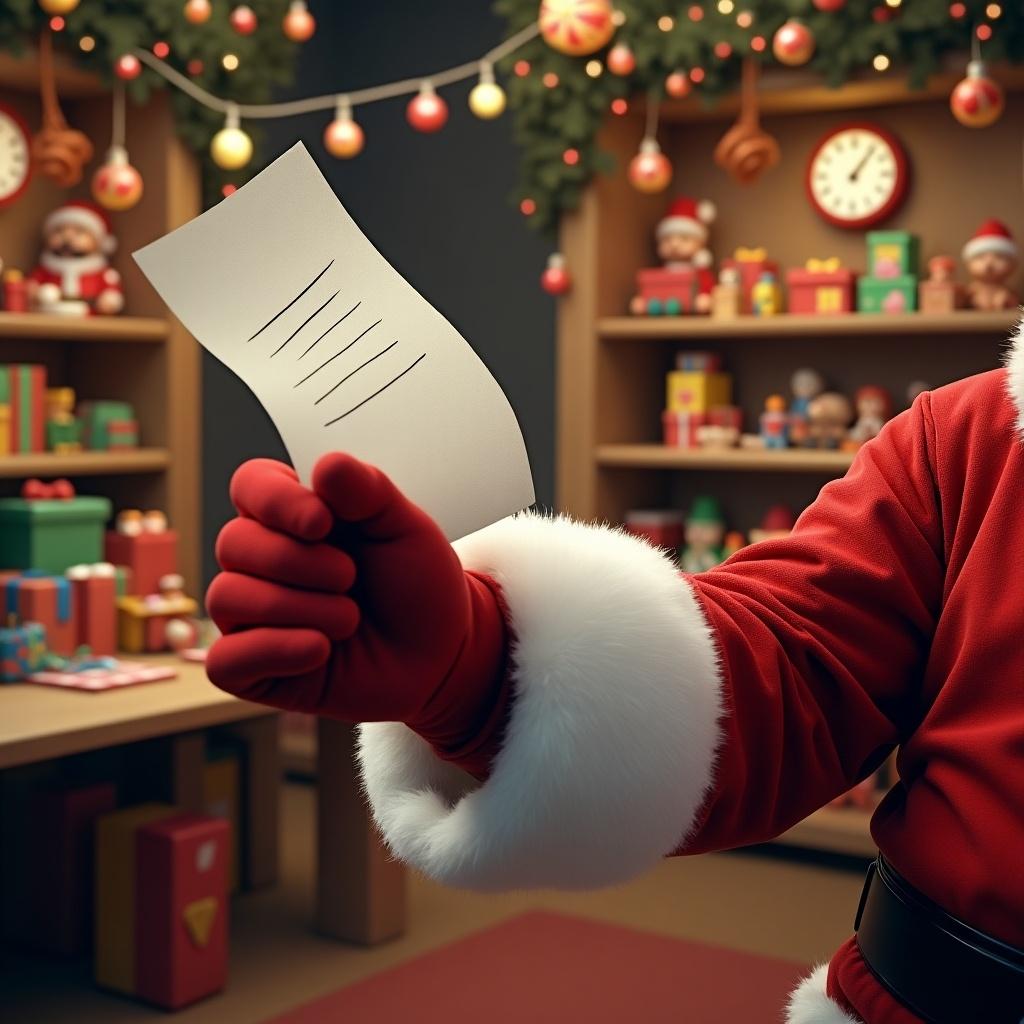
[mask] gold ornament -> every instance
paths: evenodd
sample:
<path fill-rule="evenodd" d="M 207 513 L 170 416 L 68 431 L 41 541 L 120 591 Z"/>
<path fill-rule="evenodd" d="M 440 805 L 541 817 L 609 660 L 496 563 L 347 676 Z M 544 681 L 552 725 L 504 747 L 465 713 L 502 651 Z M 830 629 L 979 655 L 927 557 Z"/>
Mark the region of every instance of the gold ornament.
<path fill-rule="evenodd" d="M 72 12 L 79 6 L 80 0 L 39 0 L 39 4 L 42 10 L 47 14 L 53 16 L 64 16 Z"/>
<path fill-rule="evenodd" d="M 187 0 L 183 11 L 185 19 L 191 24 L 197 25 L 202 24 L 209 20 L 212 13 L 212 6 L 210 0 Z"/>
<path fill-rule="evenodd" d="M 304 42 L 311 38 L 315 31 L 316 25 L 315 19 L 309 11 L 304 0 L 292 0 L 282 23 L 282 31 L 287 38 L 295 42 Z"/>
<path fill-rule="evenodd" d="M 247 133 L 240 128 L 237 110 L 232 108 L 228 112 L 226 124 L 211 140 L 210 154 L 217 166 L 225 170 L 237 170 L 245 166 L 253 155 L 253 143 Z"/>
<path fill-rule="evenodd" d="M 587 55 L 596 52 L 609 42 L 615 30 L 611 0 L 542 0 L 539 13 L 539 27 L 542 36 L 549 46 L 562 53 L 573 56 Z"/>
<path fill-rule="evenodd" d="M 506 106 L 506 96 L 504 90 L 495 82 L 493 68 L 486 63 L 481 66 L 480 80 L 476 86 L 471 90 L 468 101 L 471 111 L 478 117 L 485 120 L 495 119 L 502 114 Z"/>
<path fill-rule="evenodd" d="M 352 118 L 351 107 L 346 99 L 341 99 L 338 103 L 334 120 L 327 125 L 323 137 L 324 145 L 329 154 L 340 159 L 349 159 L 359 154 L 364 147 L 365 141 L 363 130 Z"/>

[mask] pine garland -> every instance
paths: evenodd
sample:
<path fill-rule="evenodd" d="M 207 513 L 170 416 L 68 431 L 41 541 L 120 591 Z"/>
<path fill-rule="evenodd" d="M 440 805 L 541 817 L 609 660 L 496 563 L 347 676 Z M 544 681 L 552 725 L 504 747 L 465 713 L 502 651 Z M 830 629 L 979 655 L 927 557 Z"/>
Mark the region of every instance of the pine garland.
<path fill-rule="evenodd" d="M 1018 0 L 1000 0 L 1001 14 L 990 22 L 984 10 L 992 0 L 964 0 L 965 16 L 953 19 L 949 0 L 905 0 L 893 9 L 880 0 L 849 0 L 843 9 L 833 13 L 815 11 L 810 0 L 736 0 L 730 14 L 720 13 L 714 0 L 616 0 L 616 8 L 626 17 L 611 43 L 627 43 L 636 58 L 636 70 L 626 79 L 605 72 L 593 79 L 585 71 L 587 60 L 606 58 L 607 48 L 589 57 L 567 57 L 537 38 L 503 64 L 517 138 L 523 154 L 517 203 L 528 196 L 536 207 L 528 222 L 541 230 L 553 230 L 561 213 L 577 206 L 584 186 L 594 173 L 610 170 L 613 161 L 596 145 L 596 136 L 614 98 L 645 94 L 663 97 L 665 78 L 676 69 L 702 68 L 706 77 L 692 92 L 710 104 L 738 87 L 741 59 L 754 54 L 749 43 L 755 34 L 766 38 L 767 48 L 759 57 L 767 67 L 778 66 L 770 52 L 774 32 L 790 17 L 798 17 L 814 34 L 817 50 L 806 68 L 821 75 L 824 84 L 837 88 L 855 73 L 871 70 L 874 56 L 887 54 L 894 69 L 905 69 L 912 87 L 920 88 L 949 53 L 967 54 L 975 25 L 990 24 L 994 34 L 982 47 L 986 62 L 1024 63 L 1024 5 Z M 496 0 L 495 10 L 507 19 L 510 33 L 537 19 L 538 0 Z M 723 61 L 714 54 L 714 46 L 722 41 L 730 45 L 733 53 Z M 570 167 L 562 158 L 567 146 L 579 150 L 580 160 Z M 516 60 L 530 61 L 530 73 L 521 78 L 512 71 Z M 744 10 L 754 16 L 749 29 L 738 26 L 735 16 Z M 674 18 L 674 26 L 667 33 L 657 26 L 663 14 Z M 551 71 L 558 75 L 558 87 L 546 88 L 542 77 Z M 702 10 L 700 21 L 688 17 L 691 6 Z"/>

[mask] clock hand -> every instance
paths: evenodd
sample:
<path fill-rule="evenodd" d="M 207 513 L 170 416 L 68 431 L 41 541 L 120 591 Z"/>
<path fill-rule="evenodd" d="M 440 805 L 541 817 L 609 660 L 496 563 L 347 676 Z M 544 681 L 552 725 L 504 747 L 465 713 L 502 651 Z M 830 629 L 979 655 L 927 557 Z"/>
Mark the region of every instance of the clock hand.
<path fill-rule="evenodd" d="M 875 150 L 875 145 L 871 145 L 849 176 L 849 181 L 854 182 L 858 179 L 859 174 Z"/>

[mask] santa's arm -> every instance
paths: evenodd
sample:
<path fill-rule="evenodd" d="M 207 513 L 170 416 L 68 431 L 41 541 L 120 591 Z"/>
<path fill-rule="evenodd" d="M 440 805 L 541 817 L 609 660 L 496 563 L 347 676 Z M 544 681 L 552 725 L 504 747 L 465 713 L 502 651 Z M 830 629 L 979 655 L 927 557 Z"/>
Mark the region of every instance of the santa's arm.
<path fill-rule="evenodd" d="M 510 702 L 473 746 L 475 759 L 490 745 L 492 762 L 479 779 L 466 774 L 401 724 L 362 725 L 359 763 L 377 824 L 396 855 L 445 883 L 480 889 L 538 887 L 586 888 L 617 883 L 647 869 L 665 855 L 741 845 L 770 838 L 838 794 L 874 768 L 911 725 L 919 675 L 941 596 L 943 549 L 931 467 L 931 421 L 926 395 L 862 450 L 847 477 L 826 487 L 789 538 L 746 549 L 720 570 L 685 579 L 664 555 L 622 533 L 529 515 L 505 521 L 458 544 L 465 567 L 492 575 L 502 589 L 512 635 Z"/>

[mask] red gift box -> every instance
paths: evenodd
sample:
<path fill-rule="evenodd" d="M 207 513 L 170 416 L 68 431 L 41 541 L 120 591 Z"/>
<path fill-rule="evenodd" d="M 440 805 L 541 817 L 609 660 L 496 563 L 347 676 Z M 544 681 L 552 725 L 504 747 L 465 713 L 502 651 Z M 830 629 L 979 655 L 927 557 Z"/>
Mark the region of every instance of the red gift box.
<path fill-rule="evenodd" d="M 828 314 L 851 312 L 856 308 L 855 300 L 856 274 L 851 270 L 838 266 L 838 259 L 812 260 L 803 268 L 790 269 L 786 276 L 789 293 L 789 309 L 791 313 Z"/>
<path fill-rule="evenodd" d="M 177 572 L 177 533 L 173 530 L 164 530 L 160 532 L 144 532 L 137 535 L 128 535 L 111 531 L 106 534 L 105 549 L 105 560 L 117 566 L 127 566 L 132 572 L 132 593 L 143 596 L 158 592 L 160 577 Z"/>
<path fill-rule="evenodd" d="M 667 410 L 662 413 L 663 437 L 664 444 L 671 447 L 694 448 L 698 447 L 697 429 L 709 422 L 709 415 L 705 413 L 681 412 Z"/>
<path fill-rule="evenodd" d="M 93 565 L 79 565 L 70 567 L 65 574 L 72 587 L 72 597 L 77 613 L 77 645 L 89 645 L 93 655 L 101 656 L 114 655 L 117 650 L 117 611 L 118 581 L 115 567 L 109 563 L 97 563 Z"/>
<path fill-rule="evenodd" d="M 696 311 L 696 299 L 699 294 L 710 290 L 710 285 L 713 279 L 706 269 L 684 268 L 675 269 L 663 268 L 649 268 L 636 271 L 636 281 L 638 296 L 647 303 L 654 303 L 665 313 L 665 303 L 678 303 L 680 313 L 691 313 Z"/>
<path fill-rule="evenodd" d="M 682 511 L 653 509 L 654 510 L 632 510 L 626 513 L 625 528 L 628 533 L 646 540 L 655 547 L 675 549 L 683 544 L 685 529 L 685 515 Z"/>
<path fill-rule="evenodd" d="M 222 990 L 227 978 L 227 885 L 230 851 L 228 822 L 224 819 L 194 815 L 181 815 L 160 820 L 139 829 L 136 842 L 136 931 L 135 994 L 166 1009 L 177 1009 Z"/>
<path fill-rule="evenodd" d="M 776 261 L 767 259 L 763 249 L 745 249 L 741 248 L 736 250 L 734 257 L 723 260 L 721 269 L 735 269 L 739 275 L 741 294 L 741 309 L 744 314 L 753 313 L 752 291 L 763 273 L 770 272 L 778 279 L 778 265 Z"/>
<path fill-rule="evenodd" d="M 30 570 L 24 573 L 0 572 L 0 582 L 4 590 L 4 604 L 6 615 L 16 615 L 19 621 L 40 623 L 45 629 L 47 650 L 65 656 L 73 654 L 78 644 L 77 611 L 69 582 L 61 577 Z"/>

